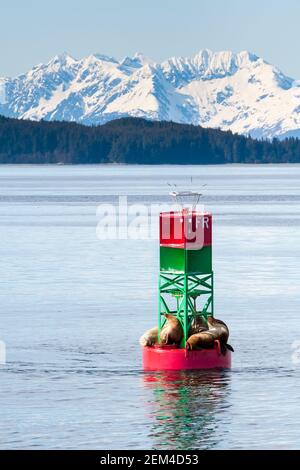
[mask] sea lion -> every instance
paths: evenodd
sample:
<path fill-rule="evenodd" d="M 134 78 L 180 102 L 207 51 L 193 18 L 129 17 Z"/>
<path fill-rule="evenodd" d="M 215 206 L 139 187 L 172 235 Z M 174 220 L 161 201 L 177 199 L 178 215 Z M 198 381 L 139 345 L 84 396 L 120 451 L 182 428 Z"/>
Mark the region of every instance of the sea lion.
<path fill-rule="evenodd" d="M 229 330 L 227 326 L 223 321 L 209 317 L 208 320 L 209 327 L 209 331 L 216 335 L 216 340 L 217 338 L 220 342 L 221 348 L 222 353 L 225 355 L 227 350 L 234 352 L 234 351 L 233 347 L 229 344 L 228 345 L 229 334 Z"/>
<path fill-rule="evenodd" d="M 227 350 L 234 351 L 232 347 L 228 343 L 229 334 L 229 330 L 226 324 L 222 321 L 216 319 L 212 317 L 208 317 L 207 322 L 208 328 L 207 330 L 203 326 L 201 331 L 201 321 L 197 320 L 197 321 L 190 330 L 191 331 L 195 330 L 199 327 L 199 332 L 192 334 L 188 339 L 186 345 L 186 349 L 206 349 L 213 348 L 216 340 L 220 341 L 221 352 L 225 355 Z"/>
<path fill-rule="evenodd" d="M 214 335 L 215 339 L 220 341 L 221 344 L 227 344 L 227 343 L 229 336 L 229 330 L 227 326 L 223 321 L 219 320 L 216 319 L 212 317 L 208 317 L 208 324 L 209 332 Z"/>
<path fill-rule="evenodd" d="M 154 327 L 146 331 L 140 338 L 139 342 L 142 347 L 150 346 L 154 346 L 154 344 L 158 342 L 158 327 Z"/>
<path fill-rule="evenodd" d="M 160 336 L 160 342 L 163 344 L 178 344 L 181 342 L 183 335 L 183 331 L 182 326 L 179 320 L 174 316 L 170 314 L 166 314 L 163 316 L 165 316 L 167 320 L 161 331 Z"/>
<path fill-rule="evenodd" d="M 186 349 L 189 350 L 208 349 L 212 349 L 214 346 L 215 339 L 214 335 L 207 330 L 199 333 L 197 333 L 189 337 L 186 343 Z"/>

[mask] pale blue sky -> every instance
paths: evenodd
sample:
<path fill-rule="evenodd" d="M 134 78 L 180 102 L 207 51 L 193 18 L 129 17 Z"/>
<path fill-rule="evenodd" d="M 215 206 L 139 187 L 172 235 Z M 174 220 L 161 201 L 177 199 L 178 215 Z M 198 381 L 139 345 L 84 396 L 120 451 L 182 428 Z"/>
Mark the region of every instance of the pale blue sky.
<path fill-rule="evenodd" d="M 175 55 L 191 56 L 204 47 L 217 50 L 231 49 L 236 52 L 247 49 L 261 56 L 295 78 L 300 79 L 300 64 L 298 48 L 300 41 L 299 29 L 300 11 L 300 0 L 106 0 L 52 0 L 46 2 L 42 0 L 28 0 L 24 1 L 9 0 L 1 3 L 0 14 L 0 76 L 12 76 L 27 70 L 37 63 L 48 61 L 52 56 L 65 51 L 78 58 L 96 52 L 112 55 L 118 58 L 140 51 L 156 60 L 160 60 Z"/>

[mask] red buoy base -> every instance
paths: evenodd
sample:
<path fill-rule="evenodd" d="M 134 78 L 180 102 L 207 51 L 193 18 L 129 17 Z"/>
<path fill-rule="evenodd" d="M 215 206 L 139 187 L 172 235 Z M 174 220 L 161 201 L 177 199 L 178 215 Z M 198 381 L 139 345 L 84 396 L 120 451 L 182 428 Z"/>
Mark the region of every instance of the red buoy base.
<path fill-rule="evenodd" d="M 227 350 L 225 355 L 221 352 L 220 345 L 216 340 L 214 349 L 206 349 L 190 351 L 185 349 L 181 349 L 174 346 L 166 346 L 156 345 L 153 347 L 143 347 L 143 366 L 145 371 L 166 370 L 184 370 L 207 369 L 222 368 L 226 369 L 231 367 L 231 351 Z"/>

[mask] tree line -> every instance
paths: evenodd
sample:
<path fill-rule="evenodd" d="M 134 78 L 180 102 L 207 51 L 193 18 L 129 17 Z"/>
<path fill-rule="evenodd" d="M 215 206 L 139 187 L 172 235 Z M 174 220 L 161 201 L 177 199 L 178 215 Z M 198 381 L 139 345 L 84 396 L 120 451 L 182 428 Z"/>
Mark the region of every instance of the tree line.
<path fill-rule="evenodd" d="M 300 162 L 300 140 L 295 138 L 289 138 L 282 141 L 276 139 L 272 141 L 255 139 L 215 129 L 208 129 L 198 126 L 165 122 L 150 121 L 138 118 L 124 118 L 115 120 L 100 126 L 86 126 L 72 122 L 54 122 L 22 120 L 8 118 L 0 116 L 0 163 L 11 164 L 19 163 L 42 164 L 88 164 L 111 163 L 144 164 L 214 164 L 237 163 L 293 163 Z"/>

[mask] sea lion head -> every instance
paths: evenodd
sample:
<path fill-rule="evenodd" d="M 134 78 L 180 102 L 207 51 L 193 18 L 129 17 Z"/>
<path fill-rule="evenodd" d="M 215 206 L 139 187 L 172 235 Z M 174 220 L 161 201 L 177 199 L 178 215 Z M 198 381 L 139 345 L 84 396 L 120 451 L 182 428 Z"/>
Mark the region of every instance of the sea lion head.
<path fill-rule="evenodd" d="M 164 313 L 164 315 L 168 322 L 173 323 L 174 323 L 178 324 L 179 322 L 178 318 L 175 316 L 171 314 L 166 313 L 165 315 Z"/>
<path fill-rule="evenodd" d="M 200 334 L 198 333 L 199 334 L 195 334 L 189 337 L 186 343 L 186 349 L 188 350 L 192 350 L 197 348 L 199 341 Z"/>

